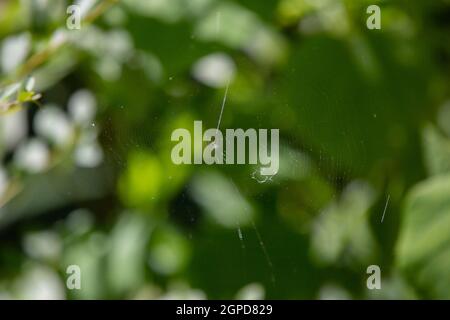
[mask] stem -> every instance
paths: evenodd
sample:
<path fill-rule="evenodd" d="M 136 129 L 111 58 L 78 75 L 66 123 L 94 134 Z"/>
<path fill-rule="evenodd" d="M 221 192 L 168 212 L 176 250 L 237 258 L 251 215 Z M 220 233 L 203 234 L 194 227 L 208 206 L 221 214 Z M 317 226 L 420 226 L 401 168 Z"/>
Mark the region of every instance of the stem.
<path fill-rule="evenodd" d="M 38 52 L 33 55 L 21 66 L 16 70 L 18 70 L 13 76 L 6 80 L 2 81 L 1 86 L 3 86 L 18 80 L 26 76 L 38 67 L 43 64 L 57 51 L 66 44 L 66 41 L 62 41 L 62 42 L 55 45 L 51 45 L 40 52 Z M 118 0 L 103 0 L 83 19 L 82 23 L 85 25 L 91 24 L 98 18 L 108 9 L 113 5 L 120 1 Z"/>

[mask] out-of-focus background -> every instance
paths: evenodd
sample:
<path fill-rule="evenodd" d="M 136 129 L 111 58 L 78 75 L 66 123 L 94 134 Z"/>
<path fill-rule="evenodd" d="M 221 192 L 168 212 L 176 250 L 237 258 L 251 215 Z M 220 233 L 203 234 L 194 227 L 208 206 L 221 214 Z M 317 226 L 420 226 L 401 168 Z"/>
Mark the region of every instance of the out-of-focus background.
<path fill-rule="evenodd" d="M 0 158 L 0 299 L 158 299 L 162 298 L 387 299 L 450 298 L 450 1 L 264 0 L 155 0 L 79 1 L 83 17 L 80 31 L 66 28 L 68 1 L 45 0 L 1 1 L 0 6 Z M 227 85 L 228 91 L 220 128 L 280 128 L 280 171 L 269 180 L 259 176 L 259 165 L 174 165 L 170 159 L 172 130 L 192 127 L 194 120 L 202 120 L 205 128 L 216 128 Z M 81 271 L 81 290 L 68 290 L 66 267 L 77 264 Z M 381 7 L 381 30 L 369 30 L 366 25 L 368 5 Z M 366 284 L 370 264 L 381 268 L 382 289 L 369 291 Z"/>

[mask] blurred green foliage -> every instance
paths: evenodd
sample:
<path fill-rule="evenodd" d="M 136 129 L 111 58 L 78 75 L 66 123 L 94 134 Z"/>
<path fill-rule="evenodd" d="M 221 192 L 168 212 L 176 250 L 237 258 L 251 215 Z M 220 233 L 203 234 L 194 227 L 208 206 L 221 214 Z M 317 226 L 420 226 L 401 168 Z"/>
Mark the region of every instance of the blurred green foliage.
<path fill-rule="evenodd" d="M 145 299 L 171 298 L 374 299 L 450 298 L 450 94 L 450 6 L 448 1 L 284 0 L 158 0 L 82 1 L 84 19 L 80 30 L 66 29 L 67 8 L 73 1 L 0 1 L 0 155 L 0 298 Z M 227 82 L 229 91 L 220 128 L 280 128 L 280 173 L 268 180 L 261 180 L 256 165 L 214 166 L 176 166 L 170 161 L 171 133 L 175 128 L 192 128 L 193 120 L 202 120 L 206 128 L 216 127 Z M 373 3 L 381 6 L 382 30 L 366 29 L 367 7 Z M 81 290 L 66 289 L 66 267 L 73 264 L 81 266 Z M 382 290 L 366 289 L 367 267 L 372 264 L 381 266 Z"/>

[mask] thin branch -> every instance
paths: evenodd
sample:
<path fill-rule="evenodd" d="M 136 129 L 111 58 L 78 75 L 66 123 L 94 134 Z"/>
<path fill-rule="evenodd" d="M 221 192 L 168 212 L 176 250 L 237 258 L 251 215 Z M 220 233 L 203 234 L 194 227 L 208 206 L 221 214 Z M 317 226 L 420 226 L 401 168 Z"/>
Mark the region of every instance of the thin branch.
<path fill-rule="evenodd" d="M 57 51 L 66 44 L 66 41 L 62 41 L 59 43 L 53 44 L 39 52 L 36 53 L 29 58 L 22 66 L 18 68 L 16 74 L 9 79 L 2 81 L 1 86 L 3 86 L 18 80 L 28 75 L 32 72 L 37 68 L 43 64 Z M 96 6 L 82 21 L 83 25 L 87 25 L 91 24 L 105 12 L 113 5 L 119 2 L 119 0 L 104 0 Z"/>

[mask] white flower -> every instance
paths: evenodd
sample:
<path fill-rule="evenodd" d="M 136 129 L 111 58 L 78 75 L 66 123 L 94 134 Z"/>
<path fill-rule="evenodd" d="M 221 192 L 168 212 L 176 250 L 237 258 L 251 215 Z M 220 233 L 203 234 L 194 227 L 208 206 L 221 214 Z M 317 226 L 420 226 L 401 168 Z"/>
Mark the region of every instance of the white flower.
<path fill-rule="evenodd" d="M 17 166 L 28 171 L 32 173 L 36 173 L 42 171 L 47 167 L 49 159 L 49 154 L 47 146 L 41 141 L 37 139 L 31 139 L 19 147 L 14 156 L 14 161 Z"/>
<path fill-rule="evenodd" d="M 6 73 L 13 71 L 14 69 L 22 63 L 28 54 L 30 47 L 30 36 L 28 33 L 24 33 L 16 36 L 11 36 L 7 38 L 3 41 L 1 53 L 1 64 L 2 70 Z"/>
<path fill-rule="evenodd" d="M 102 162 L 103 158 L 103 153 L 101 147 L 96 143 L 87 143 L 78 145 L 75 151 L 75 160 L 78 166 L 83 167 L 92 168 L 98 166 Z"/>
<path fill-rule="evenodd" d="M 27 134 L 27 117 L 26 110 L 20 108 L 20 110 L 6 114 L 0 117 L 0 135 L 2 142 L 8 150 L 12 149 L 18 144 L 22 141 Z"/>
<path fill-rule="evenodd" d="M 91 123 L 94 119 L 96 112 L 96 101 L 94 95 L 90 91 L 86 90 L 79 90 L 72 95 L 69 100 L 68 105 L 69 112 L 74 122 L 78 124 L 82 124 L 86 125 L 87 123 Z"/>
<path fill-rule="evenodd" d="M 57 145 L 64 145 L 68 143 L 72 137 L 73 133 L 73 128 L 71 123 L 64 112 L 60 108 L 53 106 L 47 106 L 39 111 L 36 116 L 34 120 L 34 128 L 37 133 L 41 136 L 47 139 L 51 142 Z"/>
<path fill-rule="evenodd" d="M 229 81 L 234 77 L 235 71 L 235 65 L 232 59 L 227 55 L 223 53 L 215 53 L 204 57 L 197 61 L 193 67 L 192 73 L 194 78 L 198 81 L 202 83 L 211 87 L 218 88 L 226 86 Z"/>

